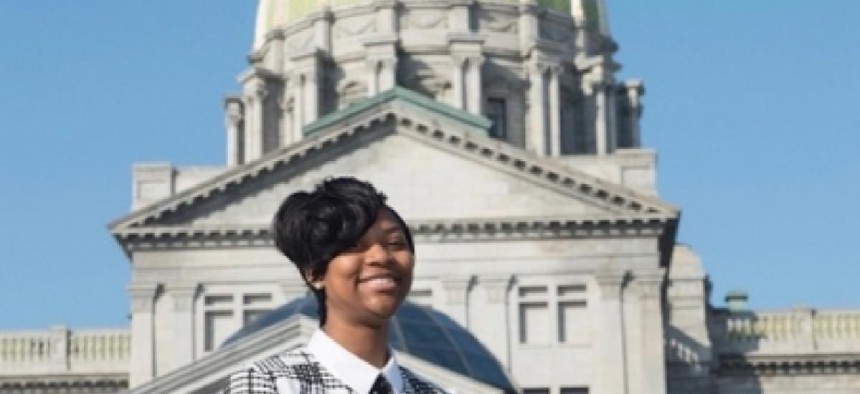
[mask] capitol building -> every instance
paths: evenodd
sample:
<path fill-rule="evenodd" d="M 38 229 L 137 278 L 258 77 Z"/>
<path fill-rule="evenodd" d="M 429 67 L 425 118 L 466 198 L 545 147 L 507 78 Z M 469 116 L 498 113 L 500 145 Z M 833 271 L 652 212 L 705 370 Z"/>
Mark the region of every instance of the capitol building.
<path fill-rule="evenodd" d="M 271 244 L 269 222 L 282 198 L 332 175 L 351 175 L 374 183 L 409 223 L 417 243 L 415 280 L 408 301 L 393 319 L 390 342 L 401 363 L 453 393 L 608 394 L 860 394 L 860 310 L 823 310 L 804 308 L 775 312 L 749 310 L 743 292 L 728 294 L 726 307 L 711 306 L 709 277 L 695 251 L 676 241 L 681 209 L 658 197 L 656 151 L 642 145 L 643 82 L 616 79 L 615 45 L 610 32 L 605 0 L 260 0 L 247 69 L 239 77 L 241 86 L 224 100 L 226 151 L 222 167 L 176 167 L 166 163 L 138 163 L 133 166 L 132 210 L 110 223 L 110 231 L 130 262 L 128 329 L 118 330 L 72 330 L 58 328 L 0 333 L 0 393 L 162 393 L 218 394 L 228 374 L 255 360 L 303 345 L 317 326 L 315 305 L 294 267 Z"/>

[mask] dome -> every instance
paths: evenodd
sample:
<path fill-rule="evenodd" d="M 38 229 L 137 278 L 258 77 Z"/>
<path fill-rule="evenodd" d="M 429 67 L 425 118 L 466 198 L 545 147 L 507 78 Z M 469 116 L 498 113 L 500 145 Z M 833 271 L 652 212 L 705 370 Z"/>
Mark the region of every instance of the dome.
<path fill-rule="evenodd" d="M 371 3 L 371 0 L 261 0 L 258 6 L 254 42 L 253 48 L 258 50 L 265 40 L 265 35 L 271 30 L 300 19 L 315 11 L 319 10 L 325 7 L 337 8 L 339 7 Z M 594 23 L 600 19 L 600 3 L 596 0 L 536 0 L 535 2 L 538 6 L 564 13 L 569 13 Z M 522 0 L 488 0 L 488 2 L 505 3 L 516 3 Z"/>
<path fill-rule="evenodd" d="M 468 331 L 443 313 L 405 301 L 391 320 L 389 335 L 389 343 L 392 348 L 503 390 L 511 393 L 515 392 L 514 387 L 498 362 L 488 350 Z M 309 295 L 294 300 L 260 317 L 238 331 L 226 340 L 224 345 L 234 342 L 280 322 L 284 321 L 297 314 L 301 314 L 314 319 L 318 318 L 316 298 Z"/>

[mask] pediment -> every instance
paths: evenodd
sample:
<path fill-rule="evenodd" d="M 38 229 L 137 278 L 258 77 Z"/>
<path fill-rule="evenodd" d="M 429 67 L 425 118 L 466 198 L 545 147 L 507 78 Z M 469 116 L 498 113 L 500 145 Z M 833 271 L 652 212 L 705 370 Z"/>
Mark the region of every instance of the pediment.
<path fill-rule="evenodd" d="M 396 94 L 327 116 L 306 127 L 307 137 L 302 142 L 271 153 L 256 161 L 232 169 L 192 189 L 136 211 L 112 224 L 111 228 L 118 236 L 154 228 L 265 228 L 279 203 L 291 192 L 310 188 L 325 176 L 348 175 L 369 180 L 388 195 L 390 203 L 411 223 L 466 220 L 490 221 L 504 219 L 552 218 L 570 220 L 676 220 L 678 210 L 655 198 L 637 194 L 629 189 L 576 171 L 486 136 L 487 123 L 484 119 L 435 102 L 415 102 L 414 97 Z"/>

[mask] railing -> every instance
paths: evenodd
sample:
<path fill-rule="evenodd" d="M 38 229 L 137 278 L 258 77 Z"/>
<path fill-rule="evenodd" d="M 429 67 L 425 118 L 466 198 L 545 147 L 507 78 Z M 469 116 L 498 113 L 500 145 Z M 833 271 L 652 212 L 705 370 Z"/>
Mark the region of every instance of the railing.
<path fill-rule="evenodd" d="M 801 308 L 784 312 L 735 312 L 721 311 L 714 315 L 711 330 L 716 348 L 721 353 L 772 353 L 776 354 L 793 353 L 843 353 L 860 351 L 860 311 L 822 311 L 805 308 Z"/>
<path fill-rule="evenodd" d="M 78 374 L 127 373 L 129 369 L 130 351 L 130 338 L 129 331 L 125 329 L 105 330 L 84 330 L 72 331 L 62 326 L 47 330 L 33 331 L 18 331 L 0 332 L 0 374 L 6 375 L 55 374 Z"/>

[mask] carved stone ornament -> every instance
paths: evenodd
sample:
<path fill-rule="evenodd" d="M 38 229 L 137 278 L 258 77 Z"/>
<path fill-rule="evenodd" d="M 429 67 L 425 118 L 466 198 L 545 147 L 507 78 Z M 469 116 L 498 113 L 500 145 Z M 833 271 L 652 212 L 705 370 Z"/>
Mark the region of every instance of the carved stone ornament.
<path fill-rule="evenodd" d="M 516 16 L 507 14 L 502 14 L 490 12 L 481 12 L 479 15 L 479 24 L 481 28 L 489 31 L 501 33 L 509 33 L 514 34 L 518 33 L 519 20 Z"/>
<path fill-rule="evenodd" d="M 447 302 L 451 305 L 462 305 L 466 303 L 466 298 L 469 290 L 474 282 L 474 276 L 463 276 L 459 277 L 447 277 L 440 279 L 447 295 Z"/>
<path fill-rule="evenodd" d="M 513 277 L 512 275 L 505 275 L 497 276 L 481 276 L 477 281 L 485 288 L 487 296 L 487 301 L 490 303 L 501 303 L 505 301 L 507 293 L 511 285 Z"/>
<path fill-rule="evenodd" d="M 128 287 L 127 291 L 131 300 L 131 313 L 151 313 L 153 312 L 156 295 L 160 287 L 160 284 L 154 283 L 134 283 Z"/>
<path fill-rule="evenodd" d="M 447 14 L 443 11 L 434 11 L 421 9 L 413 10 L 406 9 L 401 19 L 401 29 L 447 29 Z"/>
<path fill-rule="evenodd" d="M 361 18 L 355 17 L 353 18 L 345 18 L 336 20 L 333 27 L 335 38 L 350 37 L 354 37 L 369 33 L 377 32 L 376 23 L 376 19 L 373 17 L 365 17 Z"/>

